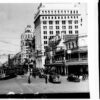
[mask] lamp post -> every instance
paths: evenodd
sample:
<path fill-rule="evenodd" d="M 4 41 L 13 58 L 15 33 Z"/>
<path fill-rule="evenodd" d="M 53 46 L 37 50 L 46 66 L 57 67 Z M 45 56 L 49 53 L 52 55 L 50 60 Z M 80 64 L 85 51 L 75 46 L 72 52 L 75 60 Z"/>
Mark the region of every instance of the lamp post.
<path fill-rule="evenodd" d="M 71 50 L 67 50 L 68 56 L 68 60 L 72 59 L 71 58 Z M 67 76 L 69 74 L 68 69 L 68 65 L 67 68 Z M 70 55 L 70 56 L 69 57 L 69 55 Z"/>

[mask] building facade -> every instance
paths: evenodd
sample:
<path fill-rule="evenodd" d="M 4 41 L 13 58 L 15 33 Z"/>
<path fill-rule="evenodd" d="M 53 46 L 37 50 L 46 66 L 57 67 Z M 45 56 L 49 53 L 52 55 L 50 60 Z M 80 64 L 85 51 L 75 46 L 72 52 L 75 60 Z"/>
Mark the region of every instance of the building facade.
<path fill-rule="evenodd" d="M 44 54 L 46 46 L 48 46 L 48 42 L 50 38 L 52 38 L 57 35 L 59 35 L 61 38 L 62 32 L 65 35 L 69 34 L 72 35 L 74 34 L 75 35 L 79 34 L 81 32 L 83 25 L 82 25 L 84 21 L 82 18 L 80 8 L 81 7 L 77 5 L 79 4 L 40 4 L 37 10 L 38 10 L 38 11 L 35 16 L 34 19 L 35 32 L 36 44 L 35 43 L 36 47 L 36 51 L 37 50 L 41 51 L 41 53 L 39 57 L 37 57 L 37 67 L 41 67 L 44 68 L 45 61 L 44 63 L 45 58 Z"/>
<path fill-rule="evenodd" d="M 33 50 L 32 46 L 33 38 L 33 34 L 32 30 L 31 25 L 27 25 L 27 27 L 26 27 L 24 32 L 21 36 L 21 63 L 24 63 L 25 59 L 31 59 L 32 57 L 32 51 L 33 53 L 32 48 Z"/>
<path fill-rule="evenodd" d="M 51 51 L 55 53 L 50 54 L 51 50 L 49 48 L 49 52 L 48 50 L 46 57 L 45 64 L 46 69 L 53 70 L 51 69 L 55 69 L 55 72 L 61 75 L 68 75 L 72 74 L 79 75 L 77 76 L 83 75 L 84 78 L 87 78 L 84 76 L 88 76 L 88 51 L 87 40 L 87 36 L 82 36 L 85 38 L 80 37 L 77 35 L 64 35 L 64 38 L 60 39 L 60 41 L 59 40 L 55 40 L 60 42 L 57 45 L 55 45 L 55 49 L 54 49 Z M 85 44 L 84 42 L 84 46 L 82 42 L 84 39 Z M 48 45 L 49 47 L 51 46 L 49 45 Z"/>

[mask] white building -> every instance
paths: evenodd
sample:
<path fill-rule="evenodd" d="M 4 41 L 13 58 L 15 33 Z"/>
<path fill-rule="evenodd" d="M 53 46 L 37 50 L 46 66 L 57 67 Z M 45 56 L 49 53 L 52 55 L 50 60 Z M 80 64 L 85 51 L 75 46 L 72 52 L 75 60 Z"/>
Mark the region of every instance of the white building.
<path fill-rule="evenodd" d="M 32 54 L 31 56 L 32 52 L 32 49 L 31 51 L 30 45 L 32 42 L 33 37 L 33 33 L 32 30 L 31 25 L 27 25 L 27 27 L 26 27 L 24 32 L 21 36 L 21 63 L 23 63 L 25 59 L 27 59 L 31 58 Z"/>
<path fill-rule="evenodd" d="M 61 36 L 63 32 L 63 36 L 65 34 L 75 35 L 75 34 L 77 35 L 83 33 L 81 32 L 86 33 L 82 27 L 85 25 L 83 25 L 84 21 L 84 18 L 82 18 L 82 13 L 83 13 L 81 9 L 79 8 L 81 8 L 81 4 L 79 3 L 74 4 L 70 3 L 66 4 L 40 4 L 38 8 L 38 12 L 36 14 L 34 18 L 35 34 L 35 40 L 36 50 L 38 50 L 42 52 L 42 55 L 38 56 L 36 60 L 36 67 L 44 68 L 45 61 L 44 50 L 45 52 L 45 47 L 49 45 L 48 44 L 49 38 L 53 38 L 56 34 L 57 35 Z"/>

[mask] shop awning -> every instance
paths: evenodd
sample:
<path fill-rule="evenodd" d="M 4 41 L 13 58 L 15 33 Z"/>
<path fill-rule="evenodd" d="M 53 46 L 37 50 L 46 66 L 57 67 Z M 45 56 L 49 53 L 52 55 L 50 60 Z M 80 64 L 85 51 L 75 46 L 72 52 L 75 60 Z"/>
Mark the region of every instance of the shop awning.
<path fill-rule="evenodd" d="M 76 61 L 66 62 L 65 64 L 66 66 L 75 65 L 88 65 L 88 61 L 86 60 L 82 61 Z"/>
<path fill-rule="evenodd" d="M 88 65 L 88 61 L 86 60 L 82 61 L 74 61 L 66 62 L 65 64 L 63 63 L 56 63 L 46 64 L 43 66 L 65 66 L 63 65 L 68 66 L 81 65 Z"/>
<path fill-rule="evenodd" d="M 64 63 L 52 63 L 50 64 L 46 64 L 43 66 L 64 66 Z"/>

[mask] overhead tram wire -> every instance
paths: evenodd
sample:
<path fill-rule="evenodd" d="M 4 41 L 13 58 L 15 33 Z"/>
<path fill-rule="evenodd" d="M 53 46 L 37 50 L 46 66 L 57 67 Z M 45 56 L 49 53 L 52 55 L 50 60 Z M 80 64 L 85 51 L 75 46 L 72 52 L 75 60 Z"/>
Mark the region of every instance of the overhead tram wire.
<path fill-rule="evenodd" d="M 14 45 L 15 46 L 19 46 L 19 45 L 11 43 L 6 41 L 1 41 L 0 39 L 0 42 L 7 44 Z"/>

